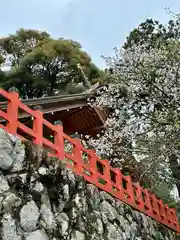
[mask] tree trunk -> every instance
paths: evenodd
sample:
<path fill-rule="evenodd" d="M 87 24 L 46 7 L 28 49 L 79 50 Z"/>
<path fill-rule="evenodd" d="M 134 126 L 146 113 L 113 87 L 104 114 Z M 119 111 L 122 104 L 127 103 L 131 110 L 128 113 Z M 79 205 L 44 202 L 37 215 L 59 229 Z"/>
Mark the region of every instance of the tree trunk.
<path fill-rule="evenodd" d="M 169 158 L 170 166 L 172 173 L 172 175 L 175 180 L 175 184 L 177 188 L 179 197 L 180 197 L 180 164 L 178 162 L 178 157 L 176 155 L 172 154 Z"/>

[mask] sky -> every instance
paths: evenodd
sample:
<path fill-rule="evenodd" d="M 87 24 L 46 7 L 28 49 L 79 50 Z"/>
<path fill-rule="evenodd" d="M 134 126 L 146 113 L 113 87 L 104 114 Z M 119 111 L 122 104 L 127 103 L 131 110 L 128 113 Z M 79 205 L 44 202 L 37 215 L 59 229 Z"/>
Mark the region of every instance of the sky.
<path fill-rule="evenodd" d="M 180 13 L 180 0 L 108 0 L 32 0 L 28 1 L 24 0 L 0 0 L 0 36 L 7 36 L 15 32 L 19 28 L 27 28 L 48 31 L 54 38 L 63 37 L 69 38 L 80 42 L 84 49 L 91 57 L 93 62 L 100 67 L 105 67 L 105 63 L 101 56 L 113 56 L 113 47 L 120 47 L 123 43 L 131 30 L 147 18 L 152 18 L 165 23 L 171 18 L 166 12 L 164 8 L 169 7 L 174 13 Z"/>

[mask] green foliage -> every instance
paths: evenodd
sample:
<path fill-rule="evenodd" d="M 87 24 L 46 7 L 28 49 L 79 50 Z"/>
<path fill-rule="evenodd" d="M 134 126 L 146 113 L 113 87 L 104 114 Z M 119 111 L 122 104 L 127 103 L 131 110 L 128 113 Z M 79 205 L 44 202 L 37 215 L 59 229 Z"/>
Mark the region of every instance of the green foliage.
<path fill-rule="evenodd" d="M 9 54 L 10 58 L 9 59 L 12 65 L 13 66 L 17 64 L 18 64 L 22 57 L 23 57 L 35 47 L 36 47 L 39 42 L 50 37 L 48 33 L 44 32 L 40 32 L 36 30 L 26 29 L 18 29 L 15 34 L 9 35 L 11 36 L 1 38 L 0 41 L 0 45 L 1 53 L 7 57 Z"/>
<path fill-rule="evenodd" d="M 21 97 L 26 98 L 41 97 L 45 95 L 50 96 L 63 92 L 71 93 L 84 91 L 85 87 L 80 87 L 84 82 L 84 77 L 76 64 L 80 64 L 84 73 L 92 83 L 100 77 L 100 71 L 92 62 L 88 54 L 82 50 L 81 46 L 78 42 L 61 38 L 53 40 L 47 32 L 41 32 L 36 30 L 20 29 L 16 33 L 4 38 L 0 39 L 0 54 L 2 54 L 3 58 L 0 57 L 0 64 L 5 61 L 9 63 L 11 68 L 1 86 L 6 89 L 7 89 L 13 85 L 18 89 Z"/>
<path fill-rule="evenodd" d="M 140 152 L 149 152 L 143 155 L 149 158 L 153 152 L 157 152 L 156 158 L 165 159 L 164 163 L 161 163 L 161 169 L 157 169 L 157 163 L 154 170 L 150 172 L 154 175 L 153 171 L 166 177 L 165 181 L 160 184 L 155 186 L 154 190 L 157 195 L 167 203 L 175 203 L 170 193 L 174 183 L 176 185 L 180 195 L 180 166 L 178 162 L 179 152 L 179 105 L 179 100 L 177 100 L 175 91 L 172 93 L 172 89 L 179 90 L 179 56 L 180 46 L 179 42 L 180 32 L 180 18 L 178 14 L 174 19 L 169 21 L 168 24 L 164 25 L 155 20 L 149 19 L 142 23 L 130 33 L 123 47 L 127 52 L 134 48 L 135 49 L 140 48 L 142 52 L 142 57 L 145 51 L 147 60 L 136 61 L 136 81 L 138 81 L 141 87 L 141 95 L 136 95 L 136 101 L 132 108 L 136 109 L 136 117 L 143 119 L 145 114 L 150 123 L 148 132 L 153 132 L 154 136 L 150 139 L 146 133 L 137 138 L 136 147 L 139 148 Z M 159 52 L 154 59 L 150 60 L 150 51 Z M 167 170 L 170 166 L 170 172 L 165 172 L 162 169 L 163 164 Z M 146 107 L 147 109 L 153 106 L 152 112 L 142 110 Z M 163 146 L 165 154 L 159 153 Z M 142 82 L 139 77 L 144 77 Z M 165 164 L 165 161 L 169 163 L 169 165 Z"/>
<path fill-rule="evenodd" d="M 172 199 L 169 192 L 172 188 L 172 185 L 176 185 L 180 196 L 180 165 L 178 159 L 180 155 L 179 137 L 180 131 L 180 104 L 180 45 L 179 40 L 180 34 L 179 30 L 180 24 L 180 19 L 171 20 L 167 25 L 163 25 L 153 20 L 148 20 L 141 24 L 130 33 L 122 49 L 115 49 L 115 53 L 113 57 L 106 58 L 108 66 L 108 73 L 110 81 L 108 81 L 105 87 L 99 91 L 95 101 L 96 106 L 109 109 L 109 114 L 106 123 L 106 127 L 98 139 L 90 139 L 89 142 L 96 150 L 100 154 L 106 154 L 112 165 L 123 169 L 125 161 L 129 161 L 128 167 L 133 166 L 132 170 L 130 174 L 135 182 L 140 182 L 144 187 L 152 189 L 166 202 L 171 203 Z M 159 182 L 166 184 L 166 186 L 159 185 Z M 140 165 L 135 163 L 140 161 Z"/>
<path fill-rule="evenodd" d="M 161 182 L 161 183 L 157 185 L 157 184 L 154 186 L 153 191 L 159 198 L 163 200 L 164 203 L 169 204 L 174 202 L 174 199 L 171 194 L 172 186 L 172 184 L 163 182 Z"/>
<path fill-rule="evenodd" d="M 101 178 L 97 181 L 100 183 L 104 185 L 106 184 L 106 181 L 103 179 Z"/>
<path fill-rule="evenodd" d="M 133 44 L 138 45 L 142 45 L 146 44 L 147 49 L 150 47 L 162 47 L 162 45 L 167 45 L 169 40 L 176 39 L 180 38 L 180 30 L 179 32 L 180 22 L 178 18 L 174 20 L 170 20 L 167 25 L 164 25 L 155 20 L 151 19 L 147 19 L 146 21 L 141 23 L 138 27 L 132 30 L 127 38 L 127 40 L 124 45 L 124 48 L 127 49 L 133 46 Z"/>

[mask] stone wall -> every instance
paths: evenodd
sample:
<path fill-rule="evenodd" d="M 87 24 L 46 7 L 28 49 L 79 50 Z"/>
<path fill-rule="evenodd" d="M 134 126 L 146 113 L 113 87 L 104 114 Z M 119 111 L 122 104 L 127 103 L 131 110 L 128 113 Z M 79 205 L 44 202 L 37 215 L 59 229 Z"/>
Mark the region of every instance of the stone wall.
<path fill-rule="evenodd" d="M 37 160 L 35 148 L 29 143 L 23 144 L 20 140 L 13 136 L 7 134 L 0 128 L 0 223 L 0 235 L 0 239 L 5 240 L 55 240 L 59 239 L 70 240 L 141 240 L 159 240 L 178 239 L 173 232 L 158 224 L 148 217 L 134 210 L 127 205 L 113 198 L 105 192 L 99 190 L 94 186 L 85 182 L 81 177 L 75 175 L 69 170 L 61 162 L 54 159 L 47 158 L 45 153 L 41 154 L 41 157 Z M 38 160 L 39 164 L 34 163 Z"/>

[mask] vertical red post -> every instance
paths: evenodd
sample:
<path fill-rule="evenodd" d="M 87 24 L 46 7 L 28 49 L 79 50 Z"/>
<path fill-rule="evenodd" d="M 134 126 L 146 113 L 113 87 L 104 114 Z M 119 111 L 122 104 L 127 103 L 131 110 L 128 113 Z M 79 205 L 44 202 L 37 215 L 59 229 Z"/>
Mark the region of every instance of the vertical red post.
<path fill-rule="evenodd" d="M 9 118 L 9 120 L 7 124 L 7 127 L 9 131 L 11 134 L 15 134 L 17 133 L 18 121 L 18 114 L 19 100 L 19 96 L 17 92 L 11 92 L 10 94 L 9 92 L 10 100 L 8 102 L 7 110 L 7 114 Z"/>
<path fill-rule="evenodd" d="M 34 144 L 36 144 L 42 146 L 43 142 L 43 114 L 40 110 L 36 110 L 34 111 L 35 113 L 35 118 L 33 120 L 33 132 L 35 133 L 34 140 L 33 139 Z"/>
<path fill-rule="evenodd" d="M 141 212 L 144 208 L 144 201 L 142 197 L 142 193 L 140 184 L 139 183 L 135 183 L 137 184 L 134 184 L 136 191 L 135 203 L 140 210 Z"/>
<path fill-rule="evenodd" d="M 167 224 L 166 214 L 163 202 L 162 200 L 159 200 L 159 209 L 161 221 L 163 224 Z"/>
<path fill-rule="evenodd" d="M 107 160 L 102 160 L 104 167 L 104 179 L 106 182 L 105 187 L 107 192 L 111 193 L 112 191 L 112 185 L 110 173 L 110 162 Z"/>
<path fill-rule="evenodd" d="M 89 150 L 89 158 L 90 156 L 89 161 L 89 169 L 91 173 L 91 177 L 90 177 L 93 184 L 96 184 L 97 182 L 97 168 L 96 155 L 96 151 L 94 150 Z"/>
<path fill-rule="evenodd" d="M 64 159 L 64 139 L 63 124 L 61 121 L 57 121 L 53 124 L 57 125 L 55 127 L 56 131 L 54 133 L 54 142 L 56 149 L 59 149 L 56 152 L 56 157 L 63 161 Z"/>
<path fill-rule="evenodd" d="M 172 218 L 170 210 L 168 205 L 166 204 L 164 204 L 166 215 L 167 220 L 167 224 L 170 228 L 172 225 Z"/>
<path fill-rule="evenodd" d="M 169 208 L 169 214 L 171 221 L 170 225 L 175 229 L 177 229 L 178 232 L 178 220 L 176 214 L 176 210 L 173 208 Z"/>
<path fill-rule="evenodd" d="M 148 189 L 144 189 L 145 197 L 145 204 L 144 205 L 146 213 L 150 216 L 153 216 L 152 207 L 153 207 L 151 203 Z"/>
<path fill-rule="evenodd" d="M 117 197 L 121 200 L 125 199 L 124 198 L 124 190 L 122 186 L 122 174 L 119 168 L 116 168 L 114 169 L 116 173 L 116 187 L 118 191 L 117 192 Z"/>
<path fill-rule="evenodd" d="M 129 196 L 128 201 L 129 204 L 130 202 L 130 205 L 134 205 L 135 197 L 134 198 L 134 193 L 132 183 L 131 176 L 124 176 L 125 180 L 126 178 L 127 184 L 127 191 Z"/>
<path fill-rule="evenodd" d="M 75 164 L 74 169 L 77 174 L 82 175 L 83 171 L 83 164 L 81 150 L 81 144 L 80 139 L 73 139 L 73 142 L 75 142 L 75 144 L 73 144 L 73 158 L 75 162 Z"/>
<path fill-rule="evenodd" d="M 151 196 L 153 208 L 153 214 L 156 220 L 160 222 L 161 220 L 160 214 L 159 210 L 158 201 L 157 197 L 153 194 Z"/>

